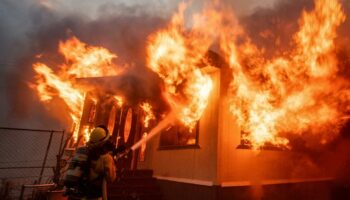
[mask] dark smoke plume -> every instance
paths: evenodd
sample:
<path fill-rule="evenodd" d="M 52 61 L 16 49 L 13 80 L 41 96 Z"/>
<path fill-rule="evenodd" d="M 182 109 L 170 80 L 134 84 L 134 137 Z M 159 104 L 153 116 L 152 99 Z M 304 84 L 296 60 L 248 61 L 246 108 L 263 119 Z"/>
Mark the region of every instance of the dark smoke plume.
<path fill-rule="evenodd" d="M 56 99 L 47 106 L 40 102 L 35 92 L 28 87 L 28 83 L 33 81 L 33 75 L 32 64 L 36 62 L 36 55 L 41 54 L 50 67 L 54 67 L 63 62 L 63 58 L 57 53 L 59 41 L 75 36 L 87 44 L 105 47 L 118 55 L 117 64 L 127 64 L 134 67 L 127 73 L 134 74 L 141 81 L 148 80 L 152 84 L 141 84 L 144 88 L 135 88 L 139 91 L 149 91 L 155 86 L 154 82 L 160 81 L 145 67 L 145 60 L 146 56 L 145 49 L 148 35 L 163 25 L 166 20 L 160 17 L 146 13 L 141 6 L 129 7 L 123 4 L 108 4 L 99 6 L 97 19 L 90 19 L 81 15 L 64 15 L 53 9 L 39 4 L 35 1 L 19 1 L 5 0 L 0 2 L 0 59 L 1 71 L 0 88 L 2 95 L 0 107 L 0 124 L 4 126 L 44 128 L 66 128 L 69 123 L 69 115 L 59 112 L 65 105 L 61 100 Z M 137 75 L 141 71 L 146 78 Z"/>

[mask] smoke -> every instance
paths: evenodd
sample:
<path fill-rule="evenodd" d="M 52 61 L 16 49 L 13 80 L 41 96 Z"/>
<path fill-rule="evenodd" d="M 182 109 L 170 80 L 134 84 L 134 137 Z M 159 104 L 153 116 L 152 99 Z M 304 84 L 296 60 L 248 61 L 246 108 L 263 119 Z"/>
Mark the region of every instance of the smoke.
<path fill-rule="evenodd" d="M 221 3 L 230 7 L 234 10 L 236 15 L 241 16 L 248 16 L 253 14 L 256 13 L 256 10 L 264 9 L 268 8 L 269 9 L 275 8 L 273 7 L 281 1 L 282 0 L 263 0 L 265 1 L 257 0 L 253 0 L 235 1 L 227 0 L 223 0 L 219 3 Z"/>
<path fill-rule="evenodd" d="M 123 64 L 127 63 L 134 66 L 136 71 L 140 68 L 144 68 L 145 58 L 145 45 L 147 41 L 147 37 L 150 33 L 163 26 L 177 8 L 179 1 L 120 1 L 116 2 L 111 0 L 92 1 L 48 0 L 1 0 L 0 5 L 0 80 L 0 91 L 3 96 L 0 101 L 0 124 L 4 126 L 48 128 L 61 128 L 66 127 L 68 117 L 58 112 L 57 116 L 52 116 L 52 107 L 58 107 L 57 110 L 64 110 L 65 105 L 59 99 L 54 105 L 44 106 L 38 99 L 35 93 L 28 88 L 27 83 L 33 79 L 32 65 L 35 61 L 36 55 L 43 54 L 43 59 L 47 59 L 48 63 L 53 67 L 63 59 L 56 53 L 59 40 L 64 40 L 72 36 L 76 36 L 84 42 L 89 44 L 102 46 L 119 55 L 117 61 Z M 269 7 L 277 0 L 266 1 L 263 5 L 261 1 L 253 0 L 249 1 L 242 0 L 231 2 L 225 2 L 242 16 L 258 6 Z M 201 2 L 194 2 L 192 7 L 199 7 Z"/>
<path fill-rule="evenodd" d="M 19 2 L 21 1 L 9 1 L 5 0 L 0 2 L 1 15 L 0 20 L 0 44 L 1 78 L 1 82 L 0 80 L 2 97 L 0 117 L 2 126 L 11 126 L 19 123 L 19 116 L 24 115 L 28 115 L 28 107 L 24 105 L 33 99 L 33 95 L 29 91 L 25 85 L 26 75 L 29 72 L 27 67 L 33 44 L 27 34 L 29 29 L 34 29 L 36 25 L 34 23 L 38 19 L 35 13 L 41 13 L 47 19 L 52 16 L 46 16 L 48 12 L 35 12 L 38 11 L 42 11 L 37 7 L 33 7 L 33 2 L 29 1 Z M 45 116 L 38 113 L 45 113 L 43 108 L 33 102 L 31 109 L 36 110 L 28 117 L 29 119 L 34 118 L 38 119 L 46 117 Z M 21 100 L 12 96 L 20 94 L 24 97 Z M 33 126 L 40 125 L 41 121 L 33 121 Z M 23 121 L 23 126 L 31 124 L 31 122 Z"/>
<path fill-rule="evenodd" d="M 32 64 L 36 61 L 36 55 L 43 54 L 43 59 L 52 66 L 58 63 L 62 63 L 62 57 L 57 55 L 58 41 L 67 39 L 72 36 L 76 36 L 84 42 L 93 45 L 105 47 L 118 55 L 117 63 L 132 66 L 120 82 L 120 87 L 128 88 L 125 95 L 130 99 L 148 99 L 160 94 L 158 77 L 145 68 L 146 56 L 145 48 L 148 35 L 166 24 L 171 14 L 176 8 L 179 1 L 144 1 L 139 1 L 131 6 L 127 1 L 118 4 L 105 0 L 91 2 L 79 1 L 11 0 L 1 0 L 0 5 L 0 90 L 2 96 L 0 100 L 0 126 L 57 129 L 67 128 L 69 124 L 69 116 L 61 111 L 67 109 L 61 100 L 56 99 L 47 106 L 40 102 L 34 91 L 29 88 L 27 83 L 33 80 Z M 224 1 L 222 2 L 233 8 L 240 17 L 240 22 L 255 45 L 265 50 L 265 54 L 270 57 L 281 54 L 292 46 L 292 36 L 298 29 L 298 20 L 303 9 L 310 10 L 313 6 L 313 0 L 300 0 L 296 1 L 284 0 L 272 0 L 268 1 L 254 0 L 243 0 L 239 1 Z M 337 177 L 340 183 L 345 185 L 350 183 L 349 173 L 350 159 L 348 154 L 350 146 L 350 133 L 349 124 L 346 124 L 338 138 L 330 144 L 316 148 L 305 148 L 302 141 L 294 141 L 294 146 L 301 153 L 300 162 L 296 162 L 295 171 L 290 174 L 297 174 L 307 166 L 325 170 Z M 349 39 L 349 31 L 350 21 L 348 18 L 338 31 L 339 36 L 337 40 L 337 55 L 340 61 L 340 73 L 344 78 L 349 79 L 350 71 L 349 67 L 350 62 Z M 350 2 L 345 0 L 341 2 L 346 13 L 350 14 Z M 160 105 L 160 101 L 154 105 Z M 261 191 L 257 191 L 259 197 Z"/>
<path fill-rule="evenodd" d="M 248 16 L 242 17 L 240 20 L 247 33 L 256 45 L 260 48 L 264 49 L 268 56 L 278 55 L 291 48 L 292 44 L 292 38 L 293 34 L 297 32 L 299 27 L 298 21 L 304 9 L 309 10 L 313 8 L 313 0 L 306 0 L 294 1 L 282 0 L 277 3 L 271 8 L 257 8 L 255 12 Z"/>
<path fill-rule="evenodd" d="M 37 61 L 36 55 L 41 55 L 43 60 L 53 67 L 62 62 L 62 58 L 57 54 L 58 46 L 58 41 L 67 39 L 72 36 L 76 36 L 86 43 L 105 47 L 118 55 L 117 63 L 122 65 L 126 63 L 131 66 L 128 71 L 129 75 L 134 74 L 133 78 L 138 80 L 129 89 L 134 91 L 130 95 L 142 94 L 144 98 L 154 92 L 155 82 L 160 81 L 150 71 L 145 68 L 145 61 L 146 57 L 145 50 L 148 35 L 166 23 L 165 17 L 148 13 L 150 9 L 137 5 L 131 7 L 121 3 L 117 5 L 107 1 L 98 6 L 93 16 L 86 16 L 80 12 L 72 13 L 75 7 L 70 11 L 62 11 L 60 5 L 55 9 L 56 2 L 40 1 L 26 1 L 22 2 L 18 1 L 5 0 L 0 2 L 1 15 L 0 24 L 0 53 L 1 75 L 0 88 L 2 94 L 0 112 L 0 122 L 2 126 L 46 128 L 63 128 L 69 126 L 67 114 L 59 111 L 65 109 L 64 103 L 58 99 L 46 106 L 41 103 L 35 93 L 28 86 L 28 82 L 33 81 L 34 74 L 32 68 L 32 64 Z M 135 88 L 135 84 L 142 86 L 150 88 Z M 140 84 L 141 80 L 150 84 Z M 138 75 L 142 71 L 143 77 Z"/>
<path fill-rule="evenodd" d="M 314 0 L 302 0 L 296 1 L 281 0 L 273 2 L 271 7 L 256 7 L 254 11 L 249 15 L 240 16 L 240 21 L 246 32 L 252 40 L 259 48 L 264 49 L 267 56 L 272 56 L 279 55 L 290 49 L 293 44 L 293 34 L 297 32 L 299 27 L 299 20 L 303 10 L 310 11 L 314 6 Z M 349 36 L 348 38 L 349 32 L 350 20 L 347 19 L 337 30 L 338 36 L 336 39 L 336 44 L 338 47 L 338 56 L 344 56 L 339 60 L 343 62 L 349 61 L 344 51 L 349 51 L 348 45 L 350 41 Z M 341 1 L 342 7 L 346 14 L 350 13 L 350 1 Z M 350 70 L 340 66 L 340 69 L 349 71 Z"/>
<path fill-rule="evenodd" d="M 0 106 L 0 121 L 2 125 L 17 126 L 21 124 L 46 127 L 51 126 L 56 126 L 60 128 L 66 124 L 66 120 L 58 120 L 44 109 L 48 109 L 40 102 L 33 91 L 28 88 L 27 83 L 33 79 L 32 63 L 36 61 L 36 55 L 43 54 L 44 59 L 52 66 L 62 61 L 62 57 L 57 55 L 58 41 L 67 39 L 72 36 L 76 36 L 86 43 L 105 47 L 118 55 L 117 61 L 121 64 L 127 63 L 132 66 L 125 77 L 124 83 L 130 88 L 127 96 L 140 99 L 151 98 L 153 93 L 159 94 L 157 77 L 145 68 L 146 57 L 145 48 L 148 35 L 166 24 L 171 14 L 176 8 L 179 1 L 174 1 L 170 3 L 164 1 L 150 2 L 137 1 L 133 3 L 122 1 L 117 4 L 112 1 L 108 0 L 85 4 L 80 1 L 34 0 L 23 1 L 3 0 L 0 4 L 0 55 L 1 73 L 0 90 L 3 95 Z M 284 0 L 275 0 L 265 1 L 251 0 L 249 1 L 225 1 L 221 2 L 233 8 L 240 17 L 240 22 L 252 40 L 270 56 L 282 53 L 293 45 L 291 37 L 298 29 L 298 20 L 303 9 L 310 10 L 313 6 L 313 0 L 292 1 Z M 340 59 L 341 72 L 347 79 L 349 73 L 348 64 L 350 63 L 348 46 L 349 42 L 348 31 L 350 20 L 346 21 L 339 29 L 337 43 L 339 47 L 337 55 Z M 341 1 L 346 14 L 350 12 L 350 1 Z M 151 87 L 143 88 L 141 82 L 148 82 Z M 63 103 L 57 100 L 59 107 L 64 107 Z M 193 7 L 200 6 L 200 3 L 194 3 Z M 127 84 L 133 81 L 137 84 Z M 43 123 L 41 119 L 47 119 Z"/>

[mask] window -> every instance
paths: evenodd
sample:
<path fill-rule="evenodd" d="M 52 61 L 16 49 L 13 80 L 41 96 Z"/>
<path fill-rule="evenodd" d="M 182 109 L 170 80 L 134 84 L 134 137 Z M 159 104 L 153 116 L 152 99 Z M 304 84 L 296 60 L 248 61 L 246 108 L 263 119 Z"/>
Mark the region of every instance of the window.
<path fill-rule="evenodd" d="M 128 140 L 131 132 L 132 122 L 132 110 L 130 107 L 127 112 L 127 113 L 124 126 L 124 132 L 123 137 L 124 135 L 124 143 L 127 143 Z"/>
<path fill-rule="evenodd" d="M 197 123 L 194 129 L 191 131 L 186 127 L 182 125 L 175 125 L 165 130 L 161 133 L 160 140 L 159 149 L 172 149 L 193 148 L 197 148 L 199 147 L 198 143 L 199 123 Z"/>

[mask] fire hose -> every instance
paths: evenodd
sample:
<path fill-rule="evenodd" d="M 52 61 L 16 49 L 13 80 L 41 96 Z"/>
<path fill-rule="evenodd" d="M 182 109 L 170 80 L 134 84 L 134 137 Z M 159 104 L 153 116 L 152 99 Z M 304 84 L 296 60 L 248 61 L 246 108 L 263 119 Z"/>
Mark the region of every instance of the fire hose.
<path fill-rule="evenodd" d="M 164 129 L 168 127 L 173 121 L 175 117 L 174 113 L 172 112 L 166 116 L 158 125 L 151 130 L 147 136 L 141 139 L 130 147 L 131 148 L 117 150 L 119 149 L 117 148 L 113 153 L 115 160 L 117 160 L 128 155 L 131 151 L 134 151 L 141 147 L 142 144 L 146 143 L 152 138 L 159 133 Z"/>

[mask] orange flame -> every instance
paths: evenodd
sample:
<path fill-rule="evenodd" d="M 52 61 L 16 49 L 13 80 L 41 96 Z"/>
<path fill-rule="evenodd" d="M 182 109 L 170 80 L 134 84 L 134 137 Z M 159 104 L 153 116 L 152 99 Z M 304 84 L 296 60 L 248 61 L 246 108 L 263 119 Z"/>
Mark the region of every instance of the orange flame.
<path fill-rule="evenodd" d="M 339 95 L 342 90 L 343 81 L 336 77 L 337 63 L 334 54 L 334 40 L 336 36 L 336 28 L 346 19 L 338 0 L 316 0 L 314 10 L 310 12 L 304 12 L 300 24 L 300 30 L 295 36 L 296 49 L 290 52 L 286 52 L 286 56 L 274 58 L 270 60 L 261 57 L 262 53 L 248 40 L 243 46 L 236 45 L 235 41 L 227 39 L 221 43 L 222 50 L 224 51 L 233 73 L 234 78 L 230 86 L 230 110 L 237 118 L 242 130 L 245 134 L 243 139 L 249 140 L 254 148 L 259 148 L 267 144 L 288 147 L 290 141 L 283 135 L 288 134 L 301 135 L 307 133 L 311 135 L 315 134 L 321 143 L 327 142 L 334 137 L 334 133 L 338 132 L 341 118 L 345 111 L 339 110 L 341 100 Z"/>
<path fill-rule="evenodd" d="M 66 41 L 59 43 L 59 51 L 65 58 L 66 62 L 60 65 L 59 64 L 59 69 L 56 73 L 44 63 L 35 63 L 33 67 L 36 74 L 36 83 L 30 85 L 37 91 L 41 101 L 50 101 L 55 95 L 64 100 L 69 109 L 69 113 L 74 124 L 73 138 L 77 141 L 80 124 L 80 119 L 82 114 L 84 98 L 85 98 L 85 92 L 84 88 L 76 88 L 76 78 L 117 75 L 121 70 L 112 63 L 112 59 L 117 57 L 106 49 L 99 47 L 88 46 L 84 43 L 80 41 L 75 37 L 74 37 Z"/>
<path fill-rule="evenodd" d="M 232 72 L 233 78 L 229 86 L 229 102 L 230 110 L 237 120 L 244 134 L 243 139 L 250 141 L 253 147 L 257 149 L 268 144 L 276 146 L 288 147 L 290 144 L 289 135 L 298 136 L 306 134 L 317 137 L 322 144 L 332 139 L 339 130 L 342 121 L 347 110 L 341 108 L 348 108 L 349 99 L 341 95 L 349 92 L 349 81 L 340 78 L 337 74 L 338 69 L 334 41 L 337 35 L 335 30 L 346 18 L 338 0 L 315 0 L 315 9 L 309 12 L 304 11 L 300 21 L 300 30 L 293 36 L 295 48 L 279 56 L 268 59 L 264 57 L 264 52 L 254 45 L 244 31 L 231 11 L 224 9 L 219 10 L 217 0 L 215 6 L 207 7 L 201 12 L 194 15 L 190 24 L 185 24 L 184 14 L 187 5 L 182 3 L 168 26 L 150 36 L 147 51 L 147 66 L 163 79 L 165 87 L 165 95 L 172 108 L 172 113 L 176 113 L 176 118 L 192 130 L 207 106 L 210 93 L 213 86 L 211 78 L 202 72 L 201 67 L 211 67 L 206 57 L 209 48 L 217 41 L 222 52 Z M 60 42 L 59 52 L 66 58 L 66 63 L 59 66 L 59 70 L 55 74 L 46 64 L 38 63 L 32 65 L 37 74 L 35 87 L 42 101 L 49 101 L 55 96 L 62 98 L 68 105 L 73 122 L 79 125 L 85 90 L 81 88 L 75 88 L 75 78 L 80 77 L 105 76 L 115 75 L 119 73 L 112 61 L 116 56 L 104 48 L 87 46 L 75 37 L 65 42 Z M 154 135 L 161 129 L 157 127 L 147 138 Z M 118 97 L 114 97 L 122 106 L 123 100 Z M 138 143 L 134 149 L 142 144 Z"/>
<path fill-rule="evenodd" d="M 122 107 L 123 103 L 123 98 L 120 96 L 117 95 L 113 96 L 116 102 L 119 107 Z"/>
<path fill-rule="evenodd" d="M 178 111 L 178 119 L 185 125 L 192 129 L 201 116 L 208 103 L 208 99 L 212 86 L 212 82 L 209 76 L 204 74 L 200 69 L 200 61 L 205 58 L 205 55 L 209 47 L 211 41 L 209 38 L 211 34 L 204 34 L 194 27 L 188 34 L 184 31 L 183 16 L 186 5 L 180 3 L 179 11 L 172 19 L 172 21 L 168 28 L 151 35 L 148 50 L 148 67 L 158 74 L 164 80 L 166 96 L 171 106 Z"/>
<path fill-rule="evenodd" d="M 41 101 L 48 101 L 52 99 L 56 95 L 62 99 L 69 107 L 70 113 L 69 113 L 72 120 L 75 125 L 73 137 L 76 141 L 78 136 L 77 135 L 80 123 L 80 118 L 83 107 L 84 96 L 84 92 L 74 88 L 73 85 L 75 83 L 65 80 L 61 79 L 59 76 L 55 75 L 53 71 L 46 65 L 42 63 L 37 63 L 33 65 L 34 70 L 37 74 L 36 79 L 36 84 L 32 85 L 37 91 Z"/>
<path fill-rule="evenodd" d="M 89 140 L 90 134 L 92 130 L 92 129 L 89 125 L 85 125 L 83 128 L 83 131 L 82 131 L 84 135 L 84 143 L 88 142 Z"/>
<path fill-rule="evenodd" d="M 155 119 L 155 116 L 152 110 L 152 106 L 148 103 L 142 103 L 140 106 L 144 112 L 145 114 L 145 115 L 143 123 L 145 128 L 148 128 L 149 126 L 150 121 Z"/>
<path fill-rule="evenodd" d="M 119 74 L 120 70 L 121 69 L 112 64 L 112 59 L 116 58 L 118 57 L 106 49 L 101 47 L 88 46 L 84 43 L 80 41 L 75 37 L 74 37 L 64 42 L 59 42 L 59 51 L 66 59 L 67 63 L 60 67 L 67 70 L 67 75 L 72 75 L 76 77 L 94 77 L 111 76 Z"/>

